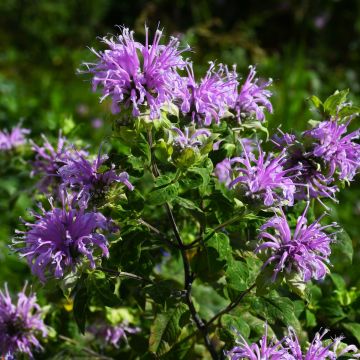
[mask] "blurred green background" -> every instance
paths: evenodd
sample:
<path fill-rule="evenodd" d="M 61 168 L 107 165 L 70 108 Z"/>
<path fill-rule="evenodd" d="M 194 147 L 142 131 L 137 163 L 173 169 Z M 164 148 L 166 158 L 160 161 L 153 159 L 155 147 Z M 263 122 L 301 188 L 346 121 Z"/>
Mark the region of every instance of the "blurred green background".
<path fill-rule="evenodd" d="M 135 30 L 139 39 L 143 39 L 145 22 L 153 31 L 158 25 L 165 28 L 167 35 L 175 34 L 192 46 L 194 63 L 199 76 L 203 74 L 210 60 L 237 65 L 239 73 L 246 77 L 250 63 L 257 65 L 259 76 L 273 78 L 273 98 L 274 114 L 268 117 L 272 132 L 280 125 L 285 130 L 304 130 L 308 120 L 316 116 L 311 110 L 307 98 L 314 93 L 323 100 L 337 89 L 350 88 L 352 101 L 360 105 L 360 0 L 288 0 L 276 1 L 252 0 L 245 1 L 233 0 L 195 1 L 173 0 L 135 1 L 97 0 L 78 1 L 74 0 L 51 1 L 39 0 L 0 0 L 0 129 L 9 128 L 22 121 L 24 127 L 31 129 L 31 138 L 38 140 L 41 132 L 53 140 L 61 127 L 69 139 L 84 139 L 91 152 L 96 153 L 101 140 L 112 130 L 108 103 L 98 104 L 99 95 L 92 93 L 89 78 L 76 73 L 82 62 L 95 60 L 88 47 L 102 48 L 97 37 L 117 33 L 116 25 L 124 25 Z M 21 171 L 21 161 L 4 156 L 0 160 L 0 285 L 6 280 L 13 283 L 12 288 L 21 288 L 24 276 L 28 276 L 27 266 L 19 262 L 15 255 L 10 255 L 7 247 L 15 229 L 19 227 L 19 216 L 24 216 L 28 207 L 33 207 L 33 182 L 29 177 L 30 168 Z M 340 204 L 333 212 L 333 217 L 342 224 L 349 234 L 355 247 L 355 258 L 352 266 L 335 260 L 335 271 L 345 274 L 348 290 L 353 286 L 360 289 L 358 266 L 360 237 L 360 189 L 358 180 L 340 194 Z"/>

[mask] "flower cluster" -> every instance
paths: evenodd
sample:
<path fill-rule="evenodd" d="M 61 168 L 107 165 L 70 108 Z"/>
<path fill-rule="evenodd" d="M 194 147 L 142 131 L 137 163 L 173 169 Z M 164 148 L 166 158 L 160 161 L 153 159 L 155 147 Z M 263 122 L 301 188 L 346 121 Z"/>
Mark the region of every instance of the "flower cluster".
<path fill-rule="evenodd" d="M 59 169 L 73 159 L 77 158 L 79 155 L 83 156 L 88 153 L 84 151 L 75 151 L 74 147 L 60 133 L 58 139 L 57 145 L 55 149 L 44 135 L 42 137 L 44 142 L 41 147 L 32 141 L 32 149 L 35 153 L 35 159 L 32 163 L 33 170 L 32 171 L 32 175 L 40 175 L 41 179 L 38 186 L 41 191 L 46 192 L 50 189 L 55 188 L 59 185 L 60 181 L 59 172 L 58 174 Z"/>
<path fill-rule="evenodd" d="M 327 332 L 327 329 L 321 333 L 317 333 L 307 349 L 303 352 L 298 338 L 294 330 L 289 327 L 289 334 L 279 341 L 274 339 L 268 342 L 267 325 L 265 329 L 265 334 L 260 341 L 260 345 L 253 343 L 250 344 L 238 333 L 237 345 L 226 354 L 229 360 L 315 360 L 335 360 L 345 355 L 350 355 L 354 358 L 360 358 L 360 354 L 354 345 L 346 346 L 342 349 L 338 349 L 343 338 L 340 337 L 330 340 L 326 345 L 323 339 Z"/>
<path fill-rule="evenodd" d="M 237 75 L 235 71 L 229 73 L 228 68 L 220 64 L 216 70 L 215 63 L 210 63 L 210 67 L 207 72 L 206 76 L 197 83 L 195 77 L 192 64 L 187 65 L 188 76 L 182 79 L 181 85 L 178 90 L 176 102 L 180 102 L 180 108 L 183 114 L 191 116 L 192 121 L 196 121 L 201 124 L 208 126 L 213 123 L 218 124 L 228 108 L 234 101 L 234 97 L 236 93 L 237 83 Z"/>
<path fill-rule="evenodd" d="M 256 343 L 249 344 L 239 332 L 238 337 L 236 341 L 237 345 L 226 354 L 229 360 L 240 360 L 244 359 L 253 360 L 293 360 L 293 357 L 288 353 L 287 349 L 283 347 L 283 341 L 279 341 L 275 340 L 268 343 L 268 329 L 266 325 L 265 333 L 259 342 L 259 345 Z"/>
<path fill-rule="evenodd" d="M 327 228 L 336 226 L 336 224 L 321 226 L 320 223 L 321 218 L 308 226 L 306 216 L 308 209 L 309 203 L 303 213 L 298 219 L 294 232 L 292 233 L 284 213 L 281 209 L 280 216 L 276 215 L 265 223 L 261 228 L 259 236 L 264 242 L 257 247 L 256 252 L 264 251 L 265 250 L 270 251 L 271 255 L 264 264 L 264 267 L 274 262 L 277 264 L 274 269 L 273 280 L 276 280 L 277 275 L 284 270 L 288 273 L 294 270 L 301 274 L 303 281 L 307 282 L 312 278 L 318 280 L 324 278 L 327 272 L 327 268 L 326 264 L 329 263 L 329 257 L 331 252 L 330 245 L 333 241 L 334 233 L 329 235 L 323 231 Z M 274 233 L 268 232 L 271 228 Z"/>
<path fill-rule="evenodd" d="M 264 121 L 265 119 L 264 108 L 270 113 L 274 111 L 271 103 L 269 99 L 271 97 L 272 93 L 268 90 L 266 88 L 271 85 L 272 81 L 271 79 L 266 82 L 259 83 L 259 79 L 255 78 L 256 74 L 256 70 L 254 66 L 250 66 L 250 71 L 248 76 L 245 82 L 241 87 L 240 91 L 237 97 L 235 105 L 236 114 L 239 120 L 244 117 L 250 116 L 254 116 L 259 121 Z"/>
<path fill-rule="evenodd" d="M 113 164 L 110 169 L 103 172 L 99 172 L 101 167 L 107 159 L 107 156 L 100 157 L 100 153 L 93 162 L 88 161 L 82 154 L 78 153 L 77 157 L 68 159 L 67 163 L 58 170 L 58 174 L 60 175 L 63 185 L 68 186 L 77 191 L 77 198 L 85 207 L 90 200 L 91 196 L 96 197 L 100 196 L 113 182 L 120 182 L 126 185 L 131 190 L 135 189 L 130 182 L 128 173 L 124 172 L 117 174 L 114 169 Z"/>
<path fill-rule="evenodd" d="M 112 113 L 118 113 L 121 108 L 131 108 L 133 116 L 145 115 L 144 109 L 148 106 L 151 120 L 159 117 L 161 107 L 171 102 L 179 106 L 182 113 L 191 117 L 192 121 L 207 126 L 220 123 L 220 119 L 229 115 L 232 110 L 239 121 L 243 118 L 255 116 L 258 121 L 265 121 L 264 109 L 273 112 L 271 103 L 269 99 L 272 93 L 266 88 L 271 84 L 271 80 L 261 83 L 255 78 L 256 74 L 255 66 L 250 68 L 250 72 L 244 84 L 240 85 L 235 67 L 231 71 L 225 66 L 220 63 L 217 67 L 212 61 L 206 74 L 200 81 L 196 80 L 192 63 L 182 58 L 182 53 L 190 48 L 180 49 L 180 44 L 178 38 L 171 38 L 167 45 L 161 45 L 162 31 L 158 29 L 150 46 L 148 28 L 145 27 L 146 38 L 145 45 L 135 41 L 133 32 L 126 28 L 122 28 L 121 34 L 115 38 L 103 38 L 103 42 L 107 45 L 108 49 L 102 52 L 91 49 L 98 58 L 98 62 L 85 64 L 88 70 L 93 76 L 93 89 L 102 88 L 102 96 L 101 101 L 108 97 L 112 99 Z M 181 76 L 181 71 L 185 69 L 188 76 Z"/>
<path fill-rule="evenodd" d="M 17 303 L 13 303 L 8 290 L 7 285 L 5 285 L 5 291 L 0 291 L 0 355 L 4 358 L 10 358 L 19 353 L 27 354 L 31 358 L 33 358 L 32 349 L 41 350 L 42 348 L 38 339 L 39 336 L 46 337 L 48 333 L 47 329 L 42 319 L 42 312 L 40 307 L 36 302 L 36 298 L 35 294 L 25 295 L 26 285 L 22 292 L 18 293 L 18 299 Z"/>
<path fill-rule="evenodd" d="M 16 148 L 26 143 L 26 136 L 31 132 L 27 129 L 22 128 L 18 125 L 18 126 L 14 127 L 10 132 L 6 130 L 0 131 L 0 151 L 8 151 Z"/>
<path fill-rule="evenodd" d="M 230 188 L 239 187 L 249 199 L 259 200 L 267 206 L 285 204 L 292 205 L 294 200 L 295 186 L 291 178 L 286 174 L 295 169 L 284 169 L 283 165 L 285 157 L 285 152 L 276 157 L 269 154 L 264 153 L 259 144 L 257 159 L 254 153 L 243 147 L 243 156 L 230 159 L 226 159 L 216 165 L 215 173 L 219 180 L 224 183 Z"/>
<path fill-rule="evenodd" d="M 306 136 L 310 137 L 313 143 L 312 155 L 323 160 L 326 164 L 331 177 L 336 171 L 340 180 L 347 180 L 351 181 L 359 171 L 360 167 L 359 159 L 360 157 L 360 144 L 355 143 L 353 140 L 359 138 L 360 134 L 360 130 L 357 130 L 349 134 L 346 134 L 349 123 L 341 124 L 335 119 L 330 119 L 330 120 L 322 122 L 314 128 L 305 132 Z"/>
<path fill-rule="evenodd" d="M 87 258 L 90 263 L 90 268 L 95 268 L 95 261 L 94 252 L 97 247 L 100 250 L 101 256 L 109 257 L 108 244 L 104 235 L 98 232 L 98 230 L 105 230 L 109 224 L 107 220 L 100 212 L 87 212 L 82 208 L 79 209 L 73 208 L 69 200 L 64 195 L 62 208 L 56 208 L 50 201 L 51 209 L 47 211 L 41 206 L 41 213 L 33 213 L 35 219 L 35 223 L 26 222 L 27 231 L 17 231 L 21 236 L 20 240 L 14 240 L 14 244 L 22 257 L 26 257 L 34 275 L 38 276 L 41 281 L 45 282 L 48 274 L 53 274 L 55 278 L 62 278 L 66 272 L 73 270 L 77 264 L 79 264 L 83 257 Z"/>
<path fill-rule="evenodd" d="M 145 105 L 149 106 L 151 119 L 159 117 L 161 107 L 172 100 L 175 86 L 180 80 L 177 70 L 184 68 L 186 63 L 182 57 L 182 53 L 189 48 L 180 49 L 179 39 L 171 38 L 167 45 L 161 45 L 162 31 L 158 29 L 155 34 L 152 44 L 149 44 L 148 28 L 145 26 L 146 36 L 145 45 L 135 41 L 133 32 L 124 27 L 121 34 L 116 39 L 103 37 L 103 41 L 109 48 L 103 52 L 93 51 L 99 59 L 99 63 L 87 64 L 89 72 L 93 74 L 93 86 L 95 91 L 98 86 L 102 87 L 102 100 L 109 96 L 112 98 L 112 111 L 117 114 L 122 107 L 132 109 L 133 116 L 140 116 Z"/>
<path fill-rule="evenodd" d="M 131 326 L 124 322 L 124 323 L 117 325 L 99 324 L 95 324 L 87 330 L 94 335 L 96 339 L 98 339 L 103 342 L 115 347 L 115 348 L 119 348 L 120 342 L 124 341 L 127 342 L 127 334 L 135 334 L 141 332 L 140 328 Z"/>
<path fill-rule="evenodd" d="M 310 130 L 304 132 L 300 135 L 304 142 L 298 141 L 294 135 L 284 134 L 276 137 L 273 141 L 277 147 L 281 147 L 286 149 L 286 160 L 285 167 L 290 169 L 297 165 L 298 171 L 292 174 L 297 187 L 295 197 L 299 199 L 312 198 L 329 198 L 336 201 L 335 195 L 339 188 L 335 183 L 335 179 L 351 181 L 360 169 L 360 145 L 354 141 L 360 134 L 360 130 L 355 131 L 347 134 L 347 128 L 350 122 L 340 123 L 336 118 L 332 118 L 322 122 Z"/>

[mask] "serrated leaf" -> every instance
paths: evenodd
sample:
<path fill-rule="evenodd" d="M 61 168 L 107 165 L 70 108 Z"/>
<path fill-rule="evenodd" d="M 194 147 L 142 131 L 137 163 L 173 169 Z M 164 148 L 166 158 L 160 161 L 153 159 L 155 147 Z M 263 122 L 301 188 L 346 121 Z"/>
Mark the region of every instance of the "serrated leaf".
<path fill-rule="evenodd" d="M 157 314 L 153 324 L 150 330 L 149 347 L 149 351 L 156 354 L 159 352 L 160 346 L 163 343 L 171 347 L 176 341 L 181 332 L 181 327 L 179 326 L 179 322 L 182 315 L 187 311 L 187 307 L 183 304 L 179 304 L 176 308 L 169 309 L 168 311 Z"/>
<path fill-rule="evenodd" d="M 202 183 L 200 183 L 199 190 L 201 196 L 207 195 L 211 192 L 208 191 L 208 187 L 210 180 L 210 176 L 211 170 L 210 170 L 206 168 L 191 168 L 193 169 L 189 170 L 191 172 L 200 175 L 202 179 Z"/>
<path fill-rule="evenodd" d="M 238 331 L 243 337 L 248 338 L 250 334 L 250 327 L 247 323 L 242 317 L 241 315 L 239 316 L 232 315 L 228 314 L 226 314 L 221 317 L 221 322 L 223 326 L 224 326 L 236 334 L 234 330 Z"/>
<path fill-rule="evenodd" d="M 285 280 L 287 284 L 291 290 L 302 298 L 306 298 L 306 284 L 299 273 L 293 273 L 289 274 L 286 274 L 285 279 Z"/>
<path fill-rule="evenodd" d="M 248 287 L 249 272 L 245 263 L 240 261 L 232 261 L 228 266 L 227 270 L 226 271 L 226 281 L 229 288 L 238 291 L 243 291 L 247 289 Z"/>
<path fill-rule="evenodd" d="M 120 299 L 114 294 L 115 289 L 115 285 L 109 280 L 103 272 L 99 271 L 95 271 L 89 278 L 89 285 L 91 285 L 90 289 L 94 297 L 98 300 L 105 306 L 112 307 L 119 306 L 121 303 Z"/>
<path fill-rule="evenodd" d="M 277 288 L 281 283 L 283 279 L 283 273 L 279 273 L 275 281 L 273 281 L 274 266 L 270 264 L 260 272 L 256 279 L 256 294 L 260 296 L 261 295 L 265 295 L 271 291 Z"/>
<path fill-rule="evenodd" d="M 289 298 L 283 297 L 278 296 L 276 292 L 273 292 L 266 296 L 254 297 L 248 297 L 247 300 L 250 304 L 250 308 L 249 311 L 256 315 L 260 316 L 266 319 L 269 323 L 274 324 L 278 321 L 280 321 L 286 326 L 292 326 L 296 331 L 300 331 L 301 329 L 300 323 L 295 314 L 295 310 L 294 306 L 292 302 Z"/>
<path fill-rule="evenodd" d="M 178 193 L 179 186 L 177 182 L 164 187 L 161 187 L 157 189 L 156 188 L 151 192 L 149 194 L 147 200 L 149 204 L 154 205 L 161 205 L 167 202 L 171 202 L 173 199 L 177 197 Z"/>
<path fill-rule="evenodd" d="M 195 210 L 202 213 L 204 212 L 192 201 L 188 199 L 183 198 L 178 196 L 178 197 L 175 198 L 174 201 L 176 203 L 180 206 L 187 209 L 191 210 Z"/>
<path fill-rule="evenodd" d="M 232 260 L 232 249 L 230 245 L 230 241 L 228 236 L 226 234 L 219 232 L 220 233 L 215 233 L 208 241 L 207 239 L 206 245 L 207 247 L 211 247 L 215 249 L 219 255 L 219 259 L 221 260 L 230 261 Z M 206 238 L 206 233 L 205 236 Z"/>

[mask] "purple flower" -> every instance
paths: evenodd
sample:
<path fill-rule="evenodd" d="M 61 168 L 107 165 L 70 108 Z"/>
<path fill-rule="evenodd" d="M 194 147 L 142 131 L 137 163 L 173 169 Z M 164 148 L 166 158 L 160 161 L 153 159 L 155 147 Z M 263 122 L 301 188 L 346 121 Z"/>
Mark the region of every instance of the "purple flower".
<path fill-rule="evenodd" d="M 18 125 L 15 127 L 9 132 L 6 130 L 0 131 L 0 151 L 8 151 L 16 148 L 26 143 L 26 137 L 30 132 L 30 130 L 22 128 Z"/>
<path fill-rule="evenodd" d="M 288 273 L 294 271 L 300 273 L 304 281 L 306 282 L 313 278 L 317 280 L 324 278 L 327 272 L 327 266 L 331 252 L 330 245 L 333 242 L 335 233 L 329 234 L 324 232 L 325 228 L 336 226 L 335 222 L 325 226 L 321 226 L 319 222 L 321 218 L 308 226 L 306 216 L 309 205 L 308 203 L 303 213 L 297 220 L 297 224 L 295 229 L 292 233 L 284 213 L 280 208 L 280 216 L 276 215 L 265 223 L 260 229 L 259 239 L 263 239 L 265 241 L 256 248 L 255 252 L 266 250 L 270 251 L 270 256 L 263 265 L 264 268 L 271 263 L 276 263 L 272 280 L 275 281 L 279 272 L 284 270 Z M 268 229 L 273 229 L 273 232 L 269 232 Z"/>
<path fill-rule="evenodd" d="M 316 333 L 314 338 L 304 355 L 302 352 L 300 344 L 296 334 L 292 328 L 289 328 L 289 335 L 286 339 L 286 343 L 289 348 L 289 352 L 293 355 L 295 360 L 335 360 L 351 352 L 358 352 L 357 348 L 353 345 L 347 346 L 342 350 L 338 351 L 337 349 L 340 343 L 343 338 L 339 337 L 332 341 L 326 345 L 323 342 L 323 338 L 329 330 L 324 330 L 321 334 L 320 332 Z M 355 358 L 359 358 L 360 354 L 352 354 Z"/>
<path fill-rule="evenodd" d="M 225 182 L 229 188 L 233 188 L 238 185 L 245 192 L 245 196 L 254 199 L 263 201 L 266 206 L 271 206 L 275 204 L 284 203 L 292 206 L 294 198 L 295 186 L 291 178 L 287 177 L 287 173 L 293 169 L 283 170 L 283 164 L 285 157 L 285 152 L 281 153 L 277 158 L 270 155 L 266 155 L 258 144 L 258 158 L 251 152 L 250 152 L 243 146 L 243 156 L 227 160 L 217 165 L 215 172 L 220 181 Z M 234 163 L 236 165 L 233 169 Z"/>
<path fill-rule="evenodd" d="M 182 149 L 186 148 L 187 147 L 196 148 L 202 145 L 203 145 L 203 140 L 211 135 L 210 131 L 206 129 L 201 129 L 195 130 L 190 136 L 190 129 L 187 127 L 185 127 L 184 132 L 179 129 L 173 126 L 172 130 L 177 133 L 177 135 L 174 140 L 174 144 Z"/>
<path fill-rule="evenodd" d="M 296 141 L 296 136 L 293 134 L 285 133 L 281 131 L 282 130 L 278 128 L 278 130 L 280 134 L 276 134 L 272 137 L 271 141 L 272 141 L 276 148 L 276 149 L 281 150 L 285 147 L 287 147 L 293 145 Z"/>
<path fill-rule="evenodd" d="M 98 63 L 92 64 L 85 64 L 93 75 L 93 88 L 102 87 L 102 101 L 108 96 L 112 98 L 112 113 L 119 113 L 121 108 L 132 108 L 132 116 L 139 116 L 143 111 L 142 107 L 146 105 L 150 108 L 150 119 L 159 118 L 161 106 L 172 101 L 174 92 L 174 87 L 178 82 L 179 75 L 176 71 L 186 66 L 181 54 L 189 48 L 179 49 L 179 39 L 172 37 L 167 45 L 160 45 L 162 31 L 158 29 L 151 45 L 149 42 L 148 28 L 145 27 L 146 37 L 145 45 L 135 41 L 133 32 L 126 28 L 122 28 L 122 33 L 116 39 L 103 37 L 102 41 L 109 47 L 103 53 L 91 49 L 99 59 Z"/>
<path fill-rule="evenodd" d="M 220 64 L 216 70 L 215 63 L 210 63 L 210 66 L 204 78 L 201 79 L 199 83 L 196 82 L 195 77 L 191 63 L 186 66 L 188 74 L 187 78 L 183 78 L 177 92 L 178 102 L 180 102 L 180 108 L 183 114 L 191 116 L 192 121 L 196 121 L 200 124 L 207 126 L 211 125 L 212 123 L 219 124 L 221 116 L 223 117 L 230 104 L 234 102 L 234 96 L 236 95 L 237 81 L 237 75 L 235 71 L 230 72 L 227 67 Z"/>
<path fill-rule="evenodd" d="M 101 256 L 109 257 L 108 244 L 104 235 L 97 231 L 107 229 L 108 223 L 107 219 L 100 213 L 96 212 L 85 212 L 83 208 L 78 209 L 72 208 L 69 199 L 65 199 L 65 194 L 63 194 L 62 208 L 56 208 L 50 201 L 51 209 L 47 211 L 40 206 L 41 213 L 33 213 L 35 219 L 35 223 L 24 223 L 29 229 L 24 232 L 18 231 L 17 233 L 21 234 L 21 240 L 13 240 L 14 245 L 23 245 L 15 249 L 20 253 L 20 256 L 26 258 L 33 272 L 42 282 L 46 282 L 46 275 L 49 273 L 54 273 L 55 278 L 62 278 L 68 270 L 72 271 L 82 260 L 84 255 L 90 263 L 90 268 L 95 268 L 95 257 L 94 252 L 96 248 L 100 248 Z"/>
<path fill-rule="evenodd" d="M 267 332 L 267 326 L 265 329 L 265 334 L 260 341 L 260 346 L 256 343 L 248 344 L 244 338 L 239 333 L 238 345 L 228 352 L 226 354 L 230 360 L 240 360 L 244 359 L 253 360 L 335 360 L 344 355 L 350 355 L 352 352 L 357 354 L 351 354 L 352 358 L 359 358 L 360 354 L 356 352 L 359 351 L 354 345 L 347 346 L 342 350 L 338 350 L 339 344 L 343 338 L 341 337 L 336 338 L 327 345 L 323 344 L 323 338 L 328 331 L 326 330 L 321 334 L 317 332 L 306 352 L 302 351 L 299 341 L 295 332 L 292 328 L 288 328 L 289 334 L 285 336 L 279 341 L 274 340 L 268 345 Z"/>
<path fill-rule="evenodd" d="M 267 326 L 265 328 L 265 334 L 258 343 L 260 344 L 255 343 L 249 344 L 239 333 L 236 341 L 237 345 L 233 349 L 226 353 L 226 354 L 230 360 L 240 360 L 244 359 L 253 360 L 297 360 L 289 354 L 286 348 L 284 348 L 282 344 L 285 340 L 279 341 L 273 340 L 269 343 L 268 341 Z"/>
<path fill-rule="evenodd" d="M 296 187 L 295 199 L 300 200 L 304 199 L 315 198 L 321 202 L 320 198 L 330 198 L 334 201 L 337 201 L 334 194 L 339 190 L 337 186 L 333 185 L 334 181 L 334 177 L 323 174 L 322 164 L 318 161 L 321 159 L 315 157 L 310 148 L 308 152 L 304 144 L 296 139 L 296 135 L 284 133 L 279 130 L 281 135 L 275 135 L 272 140 L 278 150 L 285 149 L 286 159 L 283 165 L 285 169 L 295 169 L 289 172 L 289 175 L 293 180 Z"/>
<path fill-rule="evenodd" d="M 76 151 L 73 146 L 69 144 L 66 138 L 59 133 L 58 142 L 55 149 L 44 135 L 42 137 L 44 141 L 43 146 L 39 146 L 32 141 L 32 149 L 36 154 L 35 159 L 32 163 L 33 168 L 32 175 L 41 175 L 42 177 L 38 185 L 40 190 L 46 192 L 48 191 L 50 187 L 56 187 L 60 182 L 58 171 L 61 167 L 67 163 L 70 159 L 74 159 L 81 155 L 83 156 L 87 154 L 85 151 Z"/>
<path fill-rule="evenodd" d="M 116 348 L 119 348 L 119 343 L 123 340 L 127 342 L 127 334 L 135 334 L 141 332 L 140 328 L 136 327 L 130 326 L 126 323 L 121 323 L 123 324 L 115 325 L 99 324 L 91 326 L 88 330 L 91 333 L 98 339 L 108 343 Z"/>
<path fill-rule="evenodd" d="M 125 184 L 130 190 L 134 189 L 133 185 L 129 182 L 129 176 L 127 172 L 122 172 L 118 175 L 115 171 L 113 166 L 108 171 L 101 172 L 100 169 L 103 164 L 107 159 L 107 156 L 100 157 L 100 153 L 98 156 L 93 162 L 88 161 L 82 154 L 78 153 L 78 157 L 68 159 L 67 164 L 61 167 L 58 172 L 62 179 L 63 185 L 67 185 L 78 190 L 78 200 L 80 199 L 85 206 L 92 197 L 97 197 L 107 190 L 110 185 L 115 182 L 120 182 Z"/>
<path fill-rule="evenodd" d="M 26 285 L 22 292 L 18 293 L 18 300 L 16 304 L 13 304 L 5 283 L 5 291 L 0 291 L 0 356 L 10 359 L 17 353 L 22 353 L 26 354 L 33 359 L 32 349 L 41 350 L 42 348 L 38 339 L 39 336 L 46 337 L 48 332 L 41 318 L 42 314 L 40 306 L 36 302 L 36 298 L 35 294 L 25 295 Z"/>
<path fill-rule="evenodd" d="M 360 166 L 360 145 L 351 140 L 356 139 L 360 136 L 360 129 L 349 134 L 346 134 L 349 123 L 344 124 L 340 124 L 335 120 L 323 121 L 317 126 L 311 130 L 305 132 L 304 134 L 314 140 L 312 154 L 316 157 L 321 158 L 327 165 L 330 177 L 337 171 L 340 180 L 347 180 L 351 181 L 355 175 L 359 172 Z"/>
<path fill-rule="evenodd" d="M 236 101 L 235 108 L 239 121 L 241 117 L 255 115 L 256 119 L 260 121 L 265 121 L 264 107 L 270 114 L 274 111 L 271 103 L 269 99 L 273 93 L 266 89 L 272 82 L 271 78 L 267 82 L 259 83 L 259 79 L 255 78 L 256 72 L 256 68 L 250 65 L 250 71 L 248 76 L 244 84 L 242 85 Z"/>

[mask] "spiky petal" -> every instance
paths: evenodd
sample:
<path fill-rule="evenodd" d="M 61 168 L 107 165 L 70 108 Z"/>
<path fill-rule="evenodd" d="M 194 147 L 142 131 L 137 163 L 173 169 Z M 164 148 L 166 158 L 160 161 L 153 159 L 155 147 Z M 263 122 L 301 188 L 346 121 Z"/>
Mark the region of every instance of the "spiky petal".
<path fill-rule="evenodd" d="M 186 68 L 189 76 L 183 78 L 177 91 L 177 100 L 180 104 L 180 108 L 183 114 L 190 115 L 193 121 L 209 127 L 212 123 L 219 124 L 220 120 L 224 115 L 230 104 L 234 102 L 234 97 L 236 93 L 237 81 L 237 75 L 235 70 L 229 71 L 227 67 L 221 64 L 217 68 L 214 63 L 210 63 L 210 66 L 205 76 L 198 82 L 196 81 L 193 69 L 191 62 Z"/>
<path fill-rule="evenodd" d="M 26 137 L 30 132 L 30 130 L 22 128 L 21 127 L 20 125 L 16 125 L 10 132 L 6 130 L 4 130 L 0 131 L 0 151 L 8 151 L 16 148 L 20 146 L 25 144 L 27 140 Z"/>
<path fill-rule="evenodd" d="M 304 133 L 307 136 L 313 139 L 313 147 L 312 154 L 326 162 L 329 170 L 329 175 L 331 176 L 336 172 L 338 175 L 340 180 L 347 180 L 351 181 L 360 169 L 360 145 L 352 140 L 359 138 L 360 134 L 360 129 L 348 134 L 347 133 L 347 129 L 349 122 L 341 124 L 335 119 L 321 122 L 314 128 Z"/>
<path fill-rule="evenodd" d="M 237 116 L 239 120 L 243 117 L 251 116 L 255 116 L 256 119 L 260 121 L 264 121 L 265 117 L 264 108 L 270 113 L 274 111 L 271 103 L 269 99 L 272 95 L 271 91 L 266 88 L 271 85 L 272 81 L 270 78 L 267 82 L 260 83 L 259 79 L 255 78 L 256 74 L 256 69 L 254 66 L 250 66 L 250 71 L 248 76 L 245 82 L 241 87 L 234 107 L 237 113 Z"/>
<path fill-rule="evenodd" d="M 277 157 L 264 153 L 259 144 L 258 149 L 258 157 L 243 146 L 243 156 L 227 160 L 217 167 L 216 173 L 220 181 L 227 183 L 228 187 L 232 188 L 240 186 L 243 190 L 246 197 L 253 199 L 262 201 L 267 206 L 271 206 L 275 204 L 286 203 L 292 206 L 294 198 L 295 186 L 291 178 L 287 176 L 287 173 L 295 169 L 284 170 L 283 165 L 285 157 L 284 151 Z"/>
<path fill-rule="evenodd" d="M 249 344 L 240 333 L 236 341 L 237 345 L 226 354 L 229 360 L 297 360 L 289 354 L 287 349 L 283 347 L 282 342 L 283 344 L 284 340 L 281 341 L 273 340 L 269 342 L 267 330 L 267 325 L 265 328 L 265 333 L 259 342 L 260 343 L 253 343 Z"/>
<path fill-rule="evenodd" d="M 104 37 L 102 40 L 109 49 L 102 52 L 92 50 L 99 59 L 97 63 L 85 64 L 93 77 L 93 88 L 101 87 L 103 95 L 101 101 L 109 96 L 112 100 L 112 113 L 118 113 L 123 108 L 132 108 L 132 116 L 138 116 L 142 114 L 144 105 L 150 108 L 150 118 L 154 119 L 159 116 L 161 106 L 172 101 L 174 93 L 174 86 L 178 83 L 179 75 L 177 71 L 183 68 L 185 64 L 181 54 L 189 48 L 180 49 L 180 44 L 177 38 L 172 37 L 166 46 L 160 44 L 163 33 L 159 28 L 155 34 L 152 44 L 149 44 L 149 37 L 148 28 L 145 27 L 146 40 L 144 45 L 134 40 L 134 33 L 127 28 L 122 28 L 122 33 L 115 38 Z"/>
<path fill-rule="evenodd" d="M 25 233 L 21 231 L 17 232 L 21 235 L 21 240 L 14 240 L 14 246 L 21 256 L 26 258 L 34 275 L 38 276 L 41 281 L 45 282 L 49 274 L 57 278 L 62 278 L 65 273 L 74 270 L 75 266 L 83 261 L 84 256 L 89 262 L 91 268 L 95 268 L 95 251 L 97 247 L 100 251 L 100 256 L 109 257 L 108 244 L 105 236 L 97 231 L 106 229 L 108 226 L 108 221 L 101 213 L 95 212 L 87 212 L 82 208 L 79 209 L 73 208 L 69 200 L 64 195 L 62 208 L 55 208 L 51 201 L 51 209 L 47 211 L 42 207 L 40 207 L 41 213 L 33 213 L 35 219 L 34 223 L 25 223 L 28 229 Z"/>
<path fill-rule="evenodd" d="M 53 188 L 57 188 L 60 183 L 60 177 L 58 171 L 61 167 L 68 163 L 70 159 L 74 159 L 79 156 L 84 156 L 88 153 L 84 151 L 76 151 L 66 138 L 61 135 L 61 132 L 58 137 L 57 145 L 54 147 L 44 135 L 42 135 L 43 141 L 43 145 L 41 146 L 33 142 L 32 143 L 32 149 L 35 153 L 35 159 L 31 164 L 33 168 L 31 174 L 34 175 L 41 175 L 42 177 L 38 185 L 39 189 L 44 192 L 47 192 Z"/>
<path fill-rule="evenodd" d="M 36 295 L 31 293 L 28 297 L 25 293 L 26 287 L 19 293 L 17 303 L 13 303 L 6 284 L 5 285 L 5 290 L 0 292 L 0 356 L 9 359 L 20 353 L 26 354 L 33 359 L 33 350 L 41 350 L 42 348 L 38 338 L 42 337 L 46 337 L 48 333 L 47 329 L 42 319 L 42 312 L 40 307 L 36 302 Z"/>
<path fill-rule="evenodd" d="M 67 164 L 61 167 L 58 172 L 62 180 L 63 185 L 68 186 L 78 191 L 77 199 L 81 201 L 84 206 L 87 204 L 91 197 L 97 196 L 102 193 L 113 183 L 120 182 L 126 185 L 131 190 L 135 189 L 129 180 L 129 176 L 127 172 L 116 173 L 113 164 L 111 168 L 105 171 L 100 171 L 101 167 L 107 159 L 107 156 L 100 157 L 100 153 L 94 161 L 90 162 L 86 157 L 79 153 L 76 158 L 70 158 L 67 162 Z"/>
<path fill-rule="evenodd" d="M 282 209 L 279 210 L 280 215 L 277 214 L 265 223 L 260 229 L 259 239 L 265 241 L 256 248 L 256 252 L 266 251 L 271 254 L 264 264 L 263 268 L 272 263 L 276 265 L 274 269 L 273 277 L 273 281 L 275 281 L 279 273 L 285 270 L 288 273 L 294 272 L 299 273 L 305 283 L 311 279 L 319 280 L 324 278 L 327 272 L 327 266 L 331 252 L 330 245 L 334 240 L 335 234 L 328 234 L 323 231 L 327 228 L 336 226 L 335 222 L 334 224 L 323 226 L 320 225 L 320 218 L 308 226 L 306 216 L 309 205 L 308 203 L 302 215 L 298 218 L 295 230 L 292 232 Z M 268 231 L 272 228 L 272 232 Z"/>

